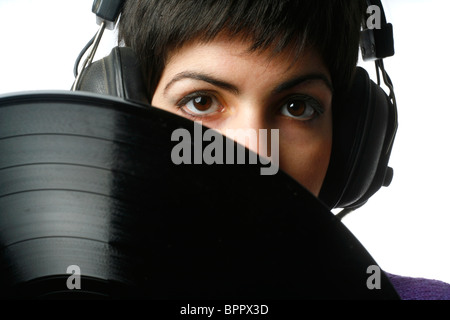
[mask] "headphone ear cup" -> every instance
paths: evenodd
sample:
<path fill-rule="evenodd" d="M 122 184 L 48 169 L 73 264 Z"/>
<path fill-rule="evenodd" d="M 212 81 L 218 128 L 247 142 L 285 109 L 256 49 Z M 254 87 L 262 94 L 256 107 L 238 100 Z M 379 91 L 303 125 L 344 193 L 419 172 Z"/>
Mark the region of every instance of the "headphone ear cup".
<path fill-rule="evenodd" d="M 355 209 L 366 203 L 369 198 L 383 186 L 388 186 L 392 178 L 392 169 L 388 167 L 388 163 L 397 125 L 396 111 L 394 106 L 382 88 L 373 82 L 365 70 L 358 66 L 351 90 L 346 99 L 333 105 L 333 145 L 329 168 L 319 197 L 329 208 L 342 208 Z"/>
<path fill-rule="evenodd" d="M 80 91 L 85 91 L 114 96 L 138 103 L 150 105 L 144 85 L 144 79 L 138 59 L 132 49 L 128 47 L 114 47 L 108 56 L 93 63 L 86 68 L 82 73 L 77 88 Z"/>

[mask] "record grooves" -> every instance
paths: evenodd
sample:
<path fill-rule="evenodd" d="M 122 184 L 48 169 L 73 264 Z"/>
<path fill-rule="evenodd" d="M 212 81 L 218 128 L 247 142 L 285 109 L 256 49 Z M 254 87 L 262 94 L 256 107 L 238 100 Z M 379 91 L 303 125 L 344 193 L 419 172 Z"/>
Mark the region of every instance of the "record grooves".
<path fill-rule="evenodd" d="M 231 165 L 175 165 L 171 159 L 171 151 L 174 145 L 170 135 L 179 127 L 194 132 L 193 122 L 155 108 L 148 108 L 115 98 L 86 93 L 57 91 L 12 94 L 0 97 L 0 286 L 2 298 L 76 298 L 220 299 L 397 299 L 397 295 L 386 277 L 382 275 L 382 290 L 367 290 L 367 266 L 377 264 L 354 236 L 313 196 L 300 185 L 281 171 L 274 176 L 261 176 L 259 164 Z M 66 284 L 68 278 L 67 267 L 77 264 L 81 271 L 81 290 L 69 290 Z"/>

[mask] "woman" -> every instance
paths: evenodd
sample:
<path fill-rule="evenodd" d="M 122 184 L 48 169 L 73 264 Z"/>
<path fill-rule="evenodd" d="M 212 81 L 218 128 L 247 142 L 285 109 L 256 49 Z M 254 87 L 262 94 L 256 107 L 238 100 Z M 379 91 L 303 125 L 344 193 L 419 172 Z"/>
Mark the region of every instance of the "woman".
<path fill-rule="evenodd" d="M 332 156 L 333 131 L 338 115 L 342 116 L 340 108 L 351 87 L 357 64 L 361 26 L 366 18 L 367 1 L 276 1 L 272 0 L 248 1 L 166 0 L 158 1 L 127 1 L 120 22 L 120 40 L 135 51 L 143 67 L 148 98 L 152 105 L 202 123 L 227 135 L 228 130 L 249 129 L 256 131 L 262 129 L 279 130 L 279 167 L 320 199 L 327 184 L 335 183 L 326 178 Z M 392 282 L 403 299 L 450 299 L 450 287 L 444 283 L 421 279 L 412 279 L 389 275 Z M 249 148 L 260 151 L 254 144 L 246 143 Z"/>

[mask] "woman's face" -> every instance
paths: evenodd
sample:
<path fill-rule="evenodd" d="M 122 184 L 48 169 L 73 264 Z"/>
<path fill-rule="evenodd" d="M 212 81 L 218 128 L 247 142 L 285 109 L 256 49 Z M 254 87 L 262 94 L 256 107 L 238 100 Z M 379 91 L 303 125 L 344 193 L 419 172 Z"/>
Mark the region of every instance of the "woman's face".
<path fill-rule="evenodd" d="M 269 52 L 248 52 L 250 43 L 220 37 L 209 43 L 196 42 L 185 45 L 170 56 L 157 87 L 151 105 L 196 121 L 227 135 L 228 131 L 244 130 L 279 129 L 279 167 L 315 195 L 319 194 L 329 163 L 332 141 L 332 92 L 330 76 L 328 71 L 318 54 L 312 50 L 305 50 L 304 54 L 294 62 L 287 51 L 274 56 Z M 254 144 L 245 145 L 256 152 Z"/>

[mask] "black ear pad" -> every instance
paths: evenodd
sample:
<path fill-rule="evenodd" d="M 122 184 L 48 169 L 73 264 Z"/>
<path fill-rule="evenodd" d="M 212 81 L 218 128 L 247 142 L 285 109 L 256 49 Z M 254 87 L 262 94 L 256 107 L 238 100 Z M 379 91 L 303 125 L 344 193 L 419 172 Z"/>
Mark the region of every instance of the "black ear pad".
<path fill-rule="evenodd" d="M 346 99 L 333 105 L 333 145 L 329 168 L 322 188 L 319 197 L 329 208 L 343 208 L 354 209 L 363 205 L 376 192 L 383 186 L 388 186 L 392 180 L 393 170 L 388 167 L 388 163 L 397 126 L 397 110 L 381 87 L 374 83 L 364 69 L 358 67 L 355 76 L 352 88 Z"/>
<path fill-rule="evenodd" d="M 137 57 L 130 47 L 115 47 L 108 56 L 91 64 L 83 71 L 76 89 L 80 91 L 85 91 L 114 96 L 122 98 L 130 101 L 150 105 L 144 86 L 144 78 Z"/>

